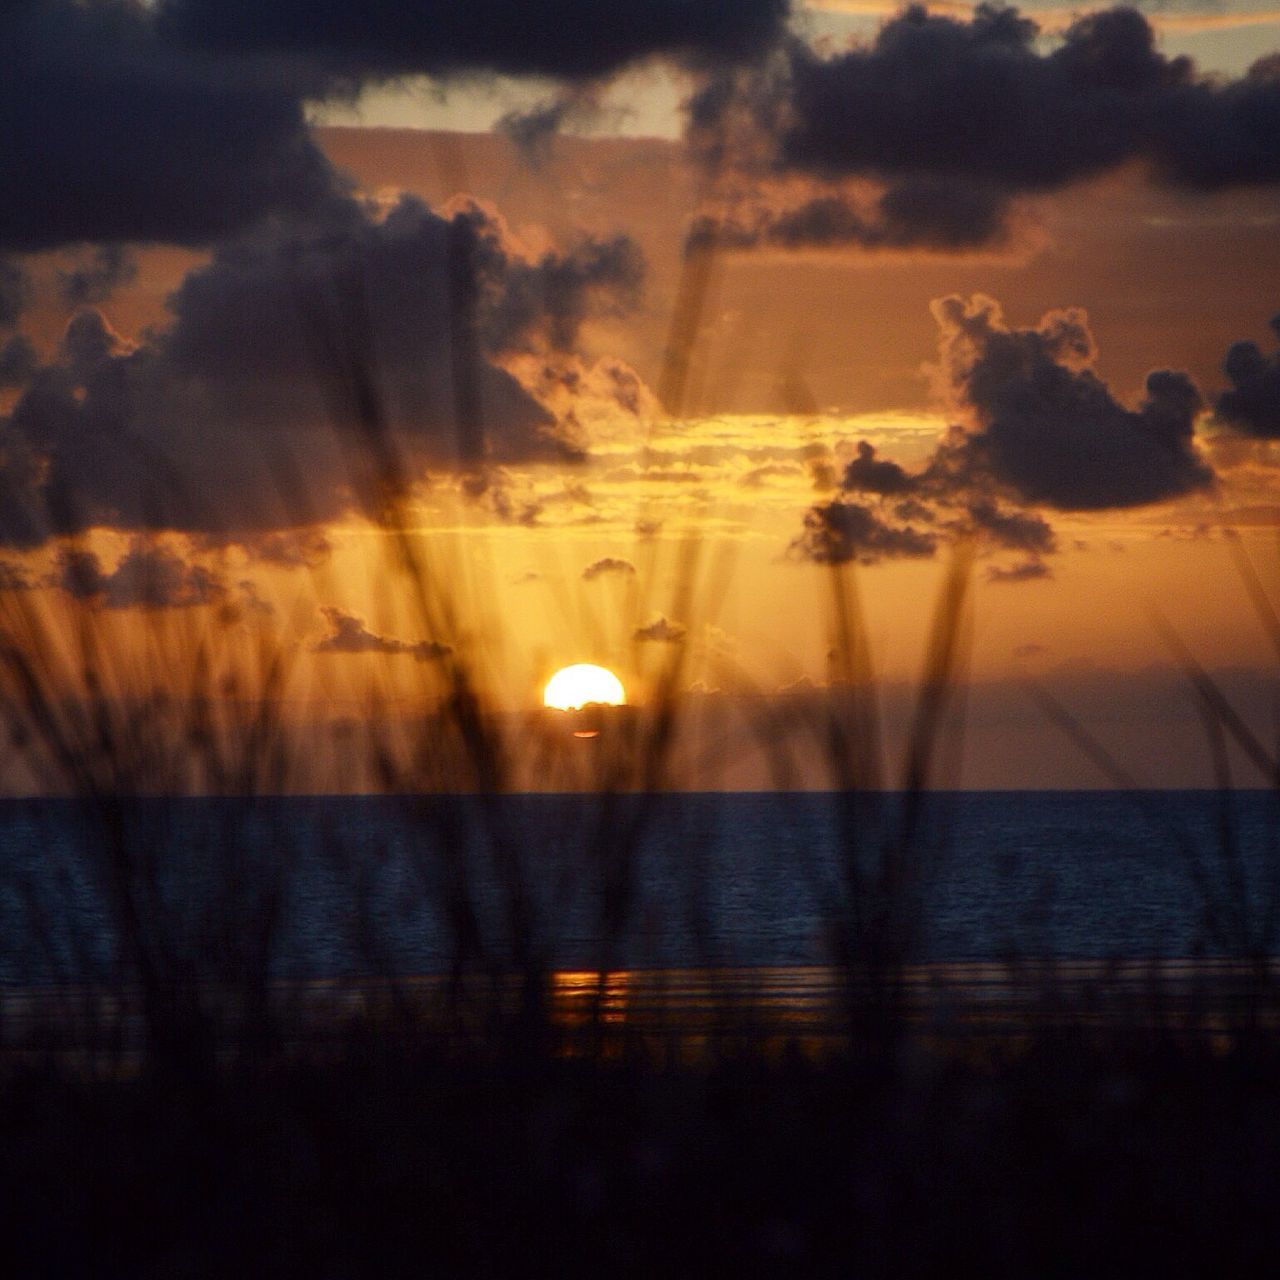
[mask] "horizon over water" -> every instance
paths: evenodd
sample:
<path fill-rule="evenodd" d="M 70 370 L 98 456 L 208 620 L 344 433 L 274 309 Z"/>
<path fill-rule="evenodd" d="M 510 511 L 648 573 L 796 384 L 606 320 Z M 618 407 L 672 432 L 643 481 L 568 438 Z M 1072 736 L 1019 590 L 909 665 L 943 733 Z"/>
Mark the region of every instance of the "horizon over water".
<path fill-rule="evenodd" d="M 901 792 L 862 793 L 842 819 L 840 792 L 721 792 L 612 795 L 584 792 L 474 796 L 335 796 L 146 798 L 97 809 L 72 799 L 0 799 L 0 981 L 17 984 L 88 980 L 112 970 L 122 883 L 144 911 L 142 927 L 200 964 L 217 937 L 241 938 L 270 927 L 272 977 L 302 979 L 447 972 L 458 956 L 455 925 L 463 907 L 472 913 L 485 960 L 508 964 L 523 945 L 554 968 L 742 967 L 828 964 L 833 924 L 841 908 L 851 821 L 865 872 L 898 837 L 907 799 Z M 907 860 L 919 873 L 920 942 L 910 958 L 928 962 L 995 961 L 1017 956 L 1133 960 L 1276 950 L 1280 889 L 1280 795 L 1266 790 L 1236 791 L 950 791 L 924 794 Z"/>

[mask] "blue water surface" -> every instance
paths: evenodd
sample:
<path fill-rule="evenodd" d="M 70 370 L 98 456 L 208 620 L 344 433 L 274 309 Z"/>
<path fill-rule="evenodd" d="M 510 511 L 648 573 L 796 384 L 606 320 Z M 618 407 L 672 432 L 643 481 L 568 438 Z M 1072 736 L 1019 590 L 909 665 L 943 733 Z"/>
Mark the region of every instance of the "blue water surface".
<path fill-rule="evenodd" d="M 837 922 L 887 908 L 906 912 L 914 955 L 923 960 L 992 960 L 1017 955 L 1132 958 L 1277 949 L 1280 798 L 1269 792 L 1075 792 L 938 793 L 913 808 L 902 796 L 842 797 L 823 794 L 525 795 L 501 797 L 327 797 L 150 799 L 92 807 L 66 800 L 0 801 L 0 981 L 66 981 L 107 973 L 143 952 L 209 975 L 261 963 L 286 978 L 446 971 L 456 963 L 644 966 L 813 964 L 830 961 Z M 895 892 L 879 898 L 870 890 L 885 867 L 898 869 Z"/>

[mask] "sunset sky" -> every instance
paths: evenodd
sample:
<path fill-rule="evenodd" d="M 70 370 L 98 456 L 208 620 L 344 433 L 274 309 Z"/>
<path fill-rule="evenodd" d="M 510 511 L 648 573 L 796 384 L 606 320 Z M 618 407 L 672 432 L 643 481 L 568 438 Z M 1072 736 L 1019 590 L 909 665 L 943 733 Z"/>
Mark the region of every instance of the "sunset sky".
<path fill-rule="evenodd" d="M 0 588 L 25 611 L 89 608 L 126 648 L 150 633 L 273 635 L 290 655 L 292 714 L 326 723 L 360 715 L 370 681 L 405 715 L 431 699 L 442 659 L 467 653 L 504 713 L 529 711 L 554 669 L 580 660 L 609 666 L 641 706 L 677 646 L 689 700 L 729 725 L 715 770 L 688 773 L 686 785 L 766 786 L 759 746 L 724 707 L 744 698 L 819 707 L 831 687 L 831 565 L 851 566 L 896 751 L 942 578 L 958 547 L 974 553 L 963 786 L 1103 786 L 1105 780 L 1026 692 L 1047 689 L 1146 786 L 1210 782 L 1202 725 L 1169 632 L 1274 742 L 1276 654 L 1240 560 L 1280 587 L 1280 12 L 1236 0 L 1113 9 L 939 5 L 902 12 L 870 0 L 549 0 L 360 6 L 336 0 L 7 1 L 0 8 L 8 66 L 0 87 Z M 406 589 L 399 524 L 429 575 L 431 606 Z"/>

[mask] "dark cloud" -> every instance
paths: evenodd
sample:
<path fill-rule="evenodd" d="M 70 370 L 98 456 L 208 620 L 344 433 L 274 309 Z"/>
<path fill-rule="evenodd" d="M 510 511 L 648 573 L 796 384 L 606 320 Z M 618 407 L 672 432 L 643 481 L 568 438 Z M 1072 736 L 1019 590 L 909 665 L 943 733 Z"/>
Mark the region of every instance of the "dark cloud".
<path fill-rule="evenodd" d="M 76 313 L 68 322 L 59 345 L 59 359 L 68 376 L 78 386 L 85 385 L 110 358 L 121 354 L 130 348 L 111 327 L 102 313 L 94 308 L 86 308 Z"/>
<path fill-rule="evenodd" d="M 1024 551 L 1035 555 L 1051 553 L 1056 547 L 1056 539 L 1053 530 L 1043 517 L 1033 512 L 1001 510 L 990 499 L 979 499 L 968 504 L 967 515 L 972 527 L 986 535 L 991 542 L 1006 549 Z"/>
<path fill-rule="evenodd" d="M 374 6 L 339 0 L 276 0 L 268 5 L 236 0 L 44 0 L 0 6 L 0 169 L 7 187 L 0 208 L 0 249 L 30 251 L 77 243 L 164 242 L 203 246 L 241 231 L 269 215 L 312 215 L 343 187 L 306 129 L 304 106 L 310 101 L 353 96 L 364 83 L 416 73 L 444 76 L 488 70 L 589 82 L 649 55 L 668 55 L 702 67 L 751 56 L 773 42 L 786 16 L 788 0 L 650 0 L 620 16 L 599 0 L 547 0 L 534 6 L 513 0 L 382 0 Z M 73 306 L 101 301 L 113 271 L 107 264 L 67 281 Z M 533 140 L 558 124 L 585 91 L 580 87 L 514 129 Z"/>
<path fill-rule="evenodd" d="M 669 620 L 665 615 L 658 615 L 649 623 L 637 628 L 633 635 L 636 640 L 671 644 L 677 644 L 685 638 L 687 629 L 683 624 Z"/>
<path fill-rule="evenodd" d="M 635 566 L 628 560 L 616 557 L 607 556 L 596 560 L 584 568 L 581 575 L 584 580 L 590 581 L 605 574 L 614 575 L 633 576 L 636 572 Z"/>
<path fill-rule="evenodd" d="M 1047 579 L 1053 576 L 1051 568 L 1042 561 L 1033 558 L 1007 566 L 989 566 L 986 573 L 986 579 L 989 583 L 1008 584 Z"/>
<path fill-rule="evenodd" d="M 0 388 L 17 387 L 26 383 L 33 375 L 39 363 L 39 358 L 34 346 L 28 337 L 22 333 L 13 336 L 0 347 Z"/>
<path fill-rule="evenodd" d="M 80 548 L 63 548 L 47 582 L 77 599 L 90 601 L 111 609 L 138 608 L 153 610 L 213 604 L 222 601 L 226 594 L 226 587 L 219 577 L 203 566 L 188 563 L 170 549 L 138 542 L 134 544 L 111 572 L 106 572 L 95 552 Z"/>
<path fill-rule="evenodd" d="M 306 129 L 302 105 L 304 87 L 261 65 L 180 48 L 160 38 L 150 6 L 129 2 L 82 4 L 67 0 L 47 0 L 0 9 L 0 48 L 4 49 L 0 89 L 0 172 L 5 178 L 5 198 L 0 204 L 0 249 L 38 250 L 76 242 L 159 241 L 202 245 L 245 227 L 267 214 L 311 212 L 332 197 L 336 179 Z"/>
<path fill-rule="evenodd" d="M 15 561 L 0 560 L 0 593 L 30 590 L 36 585 L 31 578 L 26 568 Z"/>
<path fill-rule="evenodd" d="M 315 569 L 328 562 L 332 553 L 332 543 L 322 530 L 313 528 L 267 533 L 246 539 L 243 544 L 247 552 L 260 561 L 281 567 Z"/>
<path fill-rule="evenodd" d="M 482 328 L 486 343 L 495 351 L 545 345 L 559 351 L 570 348 L 589 308 L 616 315 L 624 314 L 637 304 L 644 275 L 644 259 L 634 240 L 621 234 L 602 239 L 584 239 L 566 253 L 547 253 L 530 262 L 514 258 L 493 229 L 491 220 L 478 209 L 466 214 L 477 224 L 478 267 L 482 280 L 497 276 L 502 282 L 501 294 L 482 295 Z"/>
<path fill-rule="evenodd" d="M 221 616 L 228 622 L 238 621 L 247 615 L 262 618 L 269 618 L 274 616 L 276 612 L 275 606 L 270 602 L 262 598 L 255 583 L 250 580 L 241 580 L 236 584 L 238 593 L 237 597 L 224 603 L 221 610 Z"/>
<path fill-rule="evenodd" d="M 893 184 L 872 201 L 845 194 L 822 194 L 795 205 L 773 208 L 751 203 L 727 215 L 703 215 L 694 220 L 686 237 L 686 251 L 709 245 L 726 251 L 769 247 L 781 249 L 835 249 L 853 246 L 869 249 L 898 249 L 921 248 L 955 250 L 993 243 L 1004 236 L 1009 197 L 997 191 L 977 185 L 961 186 L 924 175 Z"/>
<path fill-rule="evenodd" d="M 526 489 L 505 469 L 491 467 L 469 472 L 461 477 L 460 489 L 469 500 L 483 507 L 504 523 L 532 527 L 537 523 L 544 510 L 543 504 L 533 493 Z"/>
<path fill-rule="evenodd" d="M 916 482 L 900 465 L 891 461 L 877 458 L 875 448 L 866 440 L 857 443 L 856 457 L 847 465 L 843 476 L 842 485 L 846 490 L 889 495 L 905 494 L 911 491 Z"/>
<path fill-rule="evenodd" d="M 26 271 L 17 263 L 0 255 L 0 329 L 13 328 L 31 300 L 31 285 Z"/>
<path fill-rule="evenodd" d="M 886 186 L 871 219 L 840 200 L 816 202 L 801 215 L 769 219 L 761 235 L 772 242 L 914 244 L 959 248 L 999 237 L 1009 201 L 1020 194 L 1051 190 L 1130 161 L 1145 161 L 1164 182 L 1202 189 L 1280 181 L 1280 60 L 1264 59 L 1238 80 L 1203 77 L 1188 59 L 1160 54 L 1148 21 L 1133 8 L 1115 8 L 1080 16 L 1050 48 L 1041 43 L 1038 25 L 1014 9 L 981 3 L 969 22 L 912 6 L 885 23 L 872 43 L 827 56 L 794 37 L 782 42 L 771 59 L 745 71 L 726 69 L 708 81 L 689 106 L 690 139 L 709 164 L 767 177 L 800 173 L 825 181 L 872 177 Z"/>
<path fill-rule="evenodd" d="M 436 660 L 448 656 L 452 651 L 448 645 L 426 640 L 410 643 L 369 632 L 362 618 L 333 607 L 325 607 L 321 610 L 332 631 L 313 646 L 315 653 L 339 653 L 343 654 L 376 653 L 395 655 L 408 655 L 421 662 Z"/>
<path fill-rule="evenodd" d="M 969 301 L 951 296 L 933 304 L 941 329 L 939 380 L 968 425 L 951 427 L 925 464 L 914 472 L 879 456 L 870 441 L 860 441 L 841 478 L 841 491 L 870 501 L 840 499 L 811 507 L 792 549 L 816 562 L 873 561 L 900 556 L 927 556 L 946 540 L 975 539 L 980 548 L 1020 551 L 1027 559 L 1011 568 L 991 568 L 990 581 L 1014 581 L 1049 575 L 1041 558 L 1058 549 L 1054 529 L 1030 504 L 1073 510 L 1139 506 L 1210 486 L 1215 477 L 1193 448 L 1192 433 L 1200 396 L 1186 375 L 1163 370 L 1148 375 L 1145 399 L 1135 411 L 1120 405 L 1091 370 L 1097 351 L 1083 310 L 1049 312 L 1034 329 L 1007 327 L 994 300 L 977 295 Z"/>
<path fill-rule="evenodd" d="M 116 289 L 133 281 L 137 274 L 137 263 L 131 254 L 117 243 L 97 247 L 89 258 L 70 270 L 59 272 L 58 279 L 59 290 L 64 302 L 73 307 L 100 304 L 108 300 Z"/>
<path fill-rule="evenodd" d="M 788 0 L 651 0 L 622 10 L 597 0 L 442 0 L 426 5 L 417 0 L 384 0 L 376 6 L 353 4 L 346 0 L 275 0 L 270 5 L 248 0 L 163 0 L 161 11 L 165 30 L 200 46 L 215 49 L 305 57 L 336 76 L 359 78 L 423 73 L 439 75 L 478 70 L 579 79 L 598 77 L 644 57 L 665 54 L 701 64 L 751 56 L 775 38 L 788 11 Z"/>
<path fill-rule="evenodd" d="M 1139 506 L 1207 487 L 1214 477 L 1192 447 L 1194 417 L 1202 401 L 1186 374 L 1161 370 L 1148 375 L 1145 398 L 1135 411 L 1118 403 L 1091 369 L 1096 352 L 1084 312 L 1075 309 L 1048 313 L 1035 329 L 1011 329 L 1004 324 L 998 305 L 988 298 L 965 300 L 952 296 L 933 304 L 942 332 L 942 373 L 955 397 L 972 414 L 976 425 L 959 451 L 963 467 L 982 471 L 1027 502 L 1074 510 Z"/>
<path fill-rule="evenodd" d="M 1223 370 L 1233 386 L 1219 395 L 1214 404 L 1214 411 L 1219 420 L 1250 436 L 1268 439 L 1280 439 L 1280 350 L 1268 358 L 1253 341 L 1242 341 L 1231 345 L 1223 364 Z M 1280 314 L 1270 321 L 1272 330 L 1280 337 Z"/>
<path fill-rule="evenodd" d="M 538 167 L 549 158 L 551 141 L 564 126 L 571 123 L 582 125 L 598 118 L 601 113 L 598 84 L 568 84 L 550 98 L 525 111 L 509 111 L 495 124 L 496 131 L 505 135 L 519 148 L 528 163 Z"/>
<path fill-rule="evenodd" d="M 137 529 L 167 528 L 233 540 L 322 522 L 355 507 L 377 516 L 389 481 L 411 483 L 430 466 L 579 457 L 577 440 L 497 362 L 501 356 L 568 345 L 587 314 L 628 305 L 637 289 L 639 261 L 627 241 L 585 239 L 562 253 L 525 254 L 497 215 L 470 203 L 443 217 L 407 196 L 381 215 L 353 202 L 332 206 L 327 230 L 304 234 L 293 224 L 275 224 L 219 246 L 208 263 L 190 273 L 169 300 L 173 323 L 133 347 L 122 342 L 95 310 L 80 311 L 68 325 L 57 361 L 37 372 L 0 428 L 0 545 L 36 545 L 54 534 L 101 525 Z M 460 240 L 467 248 L 463 286 L 458 279 Z"/>
<path fill-rule="evenodd" d="M 838 564 L 853 561 L 864 564 L 873 564 L 888 558 L 925 558 L 933 555 L 938 545 L 936 535 L 907 526 L 894 527 L 888 524 L 868 506 L 841 500 L 813 506 L 805 515 L 803 533 L 792 542 L 792 552 L 807 560 L 822 564 Z"/>

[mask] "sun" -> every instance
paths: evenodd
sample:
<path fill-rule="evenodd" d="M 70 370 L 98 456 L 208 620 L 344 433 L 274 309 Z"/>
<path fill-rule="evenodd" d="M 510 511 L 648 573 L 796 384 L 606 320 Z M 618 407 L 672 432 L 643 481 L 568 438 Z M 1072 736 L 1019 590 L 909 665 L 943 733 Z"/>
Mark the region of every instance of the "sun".
<path fill-rule="evenodd" d="M 578 663 L 561 669 L 554 674 L 545 686 L 543 700 L 546 707 L 561 710 L 576 710 L 589 704 L 624 705 L 626 701 L 625 691 L 618 677 L 605 668 L 594 664 Z"/>

